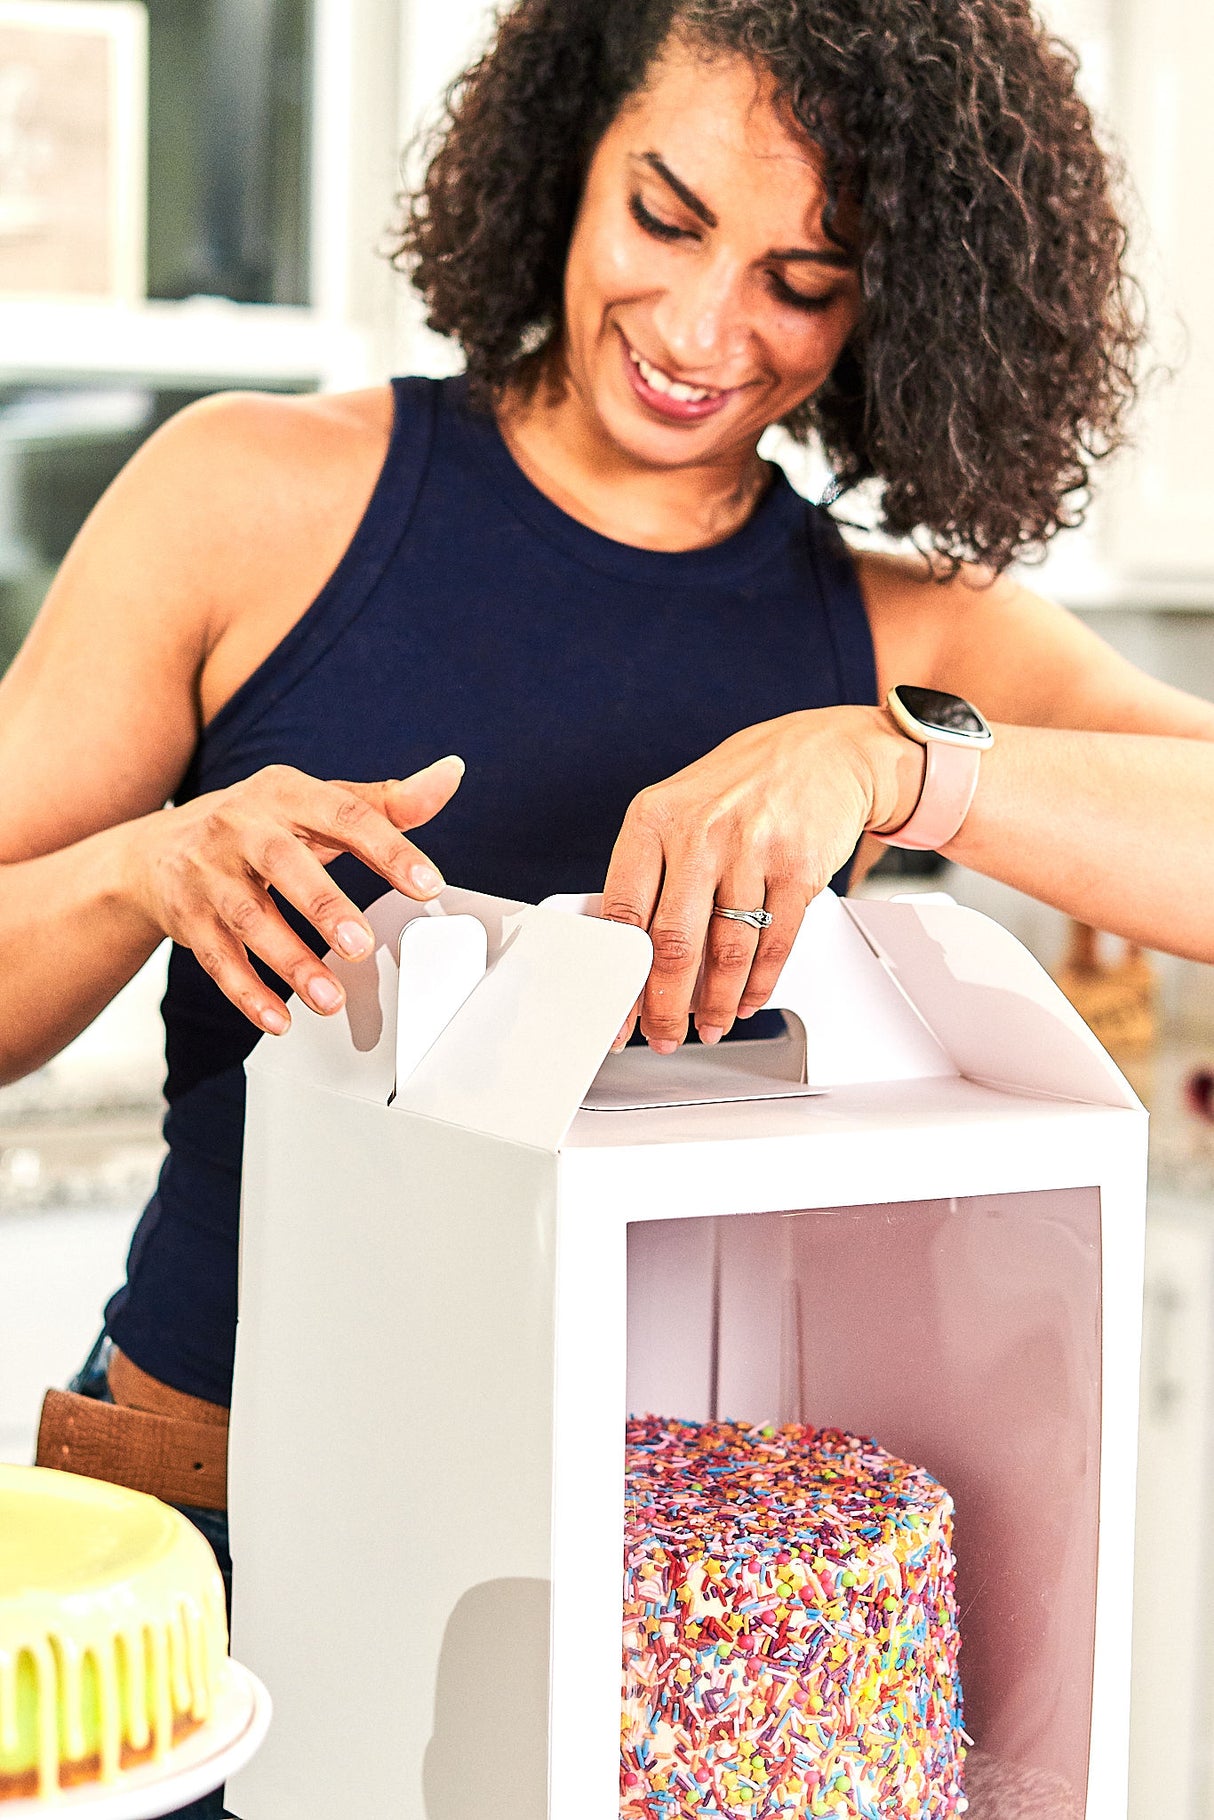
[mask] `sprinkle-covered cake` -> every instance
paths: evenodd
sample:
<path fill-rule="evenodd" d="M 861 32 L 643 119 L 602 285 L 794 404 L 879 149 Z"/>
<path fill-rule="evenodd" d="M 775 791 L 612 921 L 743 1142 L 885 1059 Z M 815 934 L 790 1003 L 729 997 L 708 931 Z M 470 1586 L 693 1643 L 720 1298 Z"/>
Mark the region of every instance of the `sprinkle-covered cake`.
<path fill-rule="evenodd" d="M 937 1820 L 965 1812 L 951 1498 L 926 1472 L 891 1457 L 874 1443 L 835 1430 L 676 1422 L 645 1415 L 628 1422 L 625 1554 L 621 1820 L 785 1820 L 827 1815 L 843 1820 Z"/>
<path fill-rule="evenodd" d="M 168 1763 L 174 1747 L 209 1718 L 228 1672 L 225 1600 L 215 1558 L 202 1536 L 179 1513 L 145 1495 L 59 1472 L 0 1465 L 0 1800 L 25 1797 L 52 1798 L 60 1789 L 88 1782 L 114 1786 L 136 1765 Z"/>

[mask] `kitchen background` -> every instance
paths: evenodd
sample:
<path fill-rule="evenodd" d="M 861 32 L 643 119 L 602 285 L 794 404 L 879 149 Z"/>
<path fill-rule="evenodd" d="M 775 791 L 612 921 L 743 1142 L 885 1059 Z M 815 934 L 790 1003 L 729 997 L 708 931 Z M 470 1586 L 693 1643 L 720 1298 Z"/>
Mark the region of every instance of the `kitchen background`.
<path fill-rule="evenodd" d="M 90 0 L 0 0 L 0 667 L 16 648 L 81 520 L 111 477 L 154 426 L 192 397 L 235 386 L 298 390 L 361 385 L 395 370 L 450 370 L 452 352 L 424 331 L 407 288 L 377 255 L 398 179 L 400 148 L 488 25 L 483 0 Z M 944 878 L 885 877 L 873 889 L 941 888 L 1004 919 L 1073 990 L 1154 1111 L 1139 1512 L 1133 1820 L 1214 1820 L 1214 1564 L 1209 1445 L 1214 1390 L 1214 969 L 1122 954 L 1026 899 L 950 868 Z M 1205 0 L 1049 0 L 1048 22 L 1079 51 L 1086 88 L 1130 173 L 1137 264 L 1148 280 L 1161 371 L 1141 414 L 1137 450 L 1109 474 L 1089 527 L 1060 541 L 1034 583 L 1074 608 L 1144 668 L 1214 700 L 1214 530 L 1206 439 L 1214 414 L 1214 241 L 1208 185 L 1214 162 L 1214 113 L 1205 90 L 1214 67 L 1214 11 Z M 156 1010 L 165 963 L 158 955 L 92 1028 L 36 1076 L 0 1090 L 0 1459 L 27 1460 L 42 1389 L 65 1379 L 88 1348 L 158 1162 L 161 1064 Z M 74 199 L 70 107 L 106 151 L 113 182 L 86 225 L 72 225 L 74 258 L 33 271 L 31 230 Z M 82 52 L 99 36 L 108 65 L 92 78 Z M 810 488 L 814 464 L 789 461 Z"/>

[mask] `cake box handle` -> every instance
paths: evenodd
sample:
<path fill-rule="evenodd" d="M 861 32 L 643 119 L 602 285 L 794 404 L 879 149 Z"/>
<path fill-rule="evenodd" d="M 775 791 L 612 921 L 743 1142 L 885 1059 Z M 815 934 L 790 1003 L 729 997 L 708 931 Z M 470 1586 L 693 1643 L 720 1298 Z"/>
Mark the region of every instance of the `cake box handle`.
<path fill-rule="evenodd" d="M 440 918 L 416 917 L 401 928 L 398 951 L 399 979 L 396 1030 L 396 1091 L 412 1077 L 414 1071 L 485 976 L 488 964 L 488 933 L 483 922 L 472 914 L 458 914 Z"/>
<path fill-rule="evenodd" d="M 906 997 L 843 901 L 827 888 L 808 905 L 791 950 L 764 1008 L 789 1014 L 799 1022 L 806 1038 L 800 1080 L 814 1092 L 853 1083 L 955 1074 L 955 1067 L 923 1018 Z M 601 896 L 566 895 L 545 899 L 543 907 L 594 918 L 601 914 Z M 713 1064 L 723 1070 L 730 1065 L 730 1046 L 699 1053 L 706 1086 Z"/>

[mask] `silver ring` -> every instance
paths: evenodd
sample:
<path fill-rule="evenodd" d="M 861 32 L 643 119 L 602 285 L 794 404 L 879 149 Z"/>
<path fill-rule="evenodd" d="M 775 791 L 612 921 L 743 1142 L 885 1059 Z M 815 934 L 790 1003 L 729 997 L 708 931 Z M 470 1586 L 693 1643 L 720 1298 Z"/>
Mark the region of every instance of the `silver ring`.
<path fill-rule="evenodd" d="M 774 919 L 771 913 L 762 908 L 748 910 L 729 908 L 714 904 L 712 914 L 736 921 L 743 922 L 756 929 L 761 930 L 771 927 Z"/>

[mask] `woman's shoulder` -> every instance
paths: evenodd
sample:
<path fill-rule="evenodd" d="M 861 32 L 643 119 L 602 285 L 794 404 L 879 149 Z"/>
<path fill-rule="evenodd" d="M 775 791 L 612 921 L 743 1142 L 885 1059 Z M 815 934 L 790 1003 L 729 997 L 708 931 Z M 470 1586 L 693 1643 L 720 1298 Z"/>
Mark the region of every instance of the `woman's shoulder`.
<path fill-rule="evenodd" d="M 174 556 L 194 610 L 204 616 L 206 654 L 198 682 L 204 718 L 209 718 L 291 628 L 336 569 L 368 507 L 390 446 L 394 416 L 393 388 L 380 386 L 355 392 L 323 395 L 282 395 L 246 392 L 221 393 L 186 408 L 159 431 L 129 470 L 131 528 L 155 511 L 162 545 Z"/>
<path fill-rule="evenodd" d="M 147 482 L 160 478 L 175 489 L 183 482 L 196 482 L 205 498 L 226 492 L 252 510 L 257 502 L 248 494 L 250 478 L 276 481 L 272 496 L 260 504 L 302 510 L 308 490 L 337 482 L 343 491 L 354 491 L 381 468 L 392 433 L 394 398 L 391 386 L 378 386 L 353 392 L 330 394 L 283 394 L 235 391 L 215 394 L 191 404 L 168 421 L 147 444 L 132 468 L 143 465 Z"/>
<path fill-rule="evenodd" d="M 1005 576 L 995 579 L 976 566 L 966 565 L 949 574 L 926 554 L 853 549 L 853 558 L 871 627 L 881 692 L 898 682 L 911 680 L 944 687 L 943 672 L 962 647 L 985 648 L 990 659 L 1014 631 L 1026 592 Z"/>
<path fill-rule="evenodd" d="M 943 573 L 922 556 L 861 552 L 855 558 L 872 630 L 881 696 L 897 683 L 913 682 L 941 688 L 974 700 L 990 720 L 1014 724 L 1113 731 L 1154 731 L 1209 738 L 1210 712 L 1140 673 L 1068 610 L 1006 573 L 994 577 L 984 569 L 964 564 L 956 573 Z"/>
<path fill-rule="evenodd" d="M 59 781 L 70 839 L 103 825 L 114 811 L 139 814 L 163 801 L 187 762 L 201 716 L 207 719 L 305 610 L 352 535 L 391 435 L 392 392 L 382 389 L 325 399 L 227 393 L 191 406 L 160 428 L 112 483 L 73 543 L 22 651 L 3 680 L 1 759 L 10 775 L 24 768 Z"/>
<path fill-rule="evenodd" d="M 394 405 L 390 386 L 343 394 L 310 396 L 227 391 L 190 404 L 162 425 L 127 465 L 93 514 L 115 534 L 138 539 L 153 528 L 157 547 L 169 557 L 207 548 L 214 599 L 229 553 L 245 573 L 254 549 L 265 551 L 268 560 L 278 560 L 284 547 L 303 551 L 342 534 L 339 527 L 349 518 L 351 531 L 373 488 L 390 440 Z"/>
<path fill-rule="evenodd" d="M 208 719 L 301 616 L 340 561 L 367 507 L 391 441 L 394 407 L 392 387 L 383 386 L 345 394 L 290 396 L 245 392 L 220 393 L 190 405 L 158 429 L 112 483 L 75 541 L 31 634 L 30 647 L 111 653 L 154 690 L 178 679 L 182 696 Z"/>

